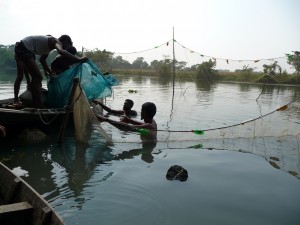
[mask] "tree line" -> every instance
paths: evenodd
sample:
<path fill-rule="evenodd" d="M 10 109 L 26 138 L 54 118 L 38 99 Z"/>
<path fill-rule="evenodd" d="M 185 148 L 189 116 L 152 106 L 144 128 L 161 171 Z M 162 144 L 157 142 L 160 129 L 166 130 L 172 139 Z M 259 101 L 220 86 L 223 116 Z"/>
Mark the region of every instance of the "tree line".
<path fill-rule="evenodd" d="M 152 70 L 155 74 L 163 76 L 171 76 L 173 69 L 173 61 L 168 55 L 164 55 L 162 60 L 154 60 L 149 63 L 142 57 L 138 57 L 131 63 L 123 58 L 122 56 L 115 56 L 111 51 L 95 49 L 93 50 L 85 51 L 84 54 L 103 70 L 110 71 L 112 72 L 114 69 L 125 70 Z M 205 61 L 200 64 L 196 64 L 189 67 L 187 66 L 187 62 L 174 60 L 175 71 L 187 71 L 195 73 L 197 77 L 201 79 L 214 80 L 218 79 L 219 72 L 216 69 L 216 60 L 212 59 L 207 60 L 209 61 Z M 14 45 L 0 45 L 0 69 L 7 69 L 16 68 L 16 65 L 14 57 Z M 263 65 L 263 74 L 272 76 L 283 75 L 281 74 L 287 75 L 275 61 L 269 65 Z M 291 65 L 295 70 L 295 75 L 300 75 L 300 52 L 295 51 L 293 54 L 287 54 L 287 63 Z M 243 69 L 236 70 L 235 72 L 245 76 L 254 72 L 254 68 L 249 68 L 249 66 L 244 66 Z M 49 64 L 54 59 L 55 55 L 50 54 L 47 60 Z M 78 52 L 78 56 L 82 56 L 82 52 Z"/>

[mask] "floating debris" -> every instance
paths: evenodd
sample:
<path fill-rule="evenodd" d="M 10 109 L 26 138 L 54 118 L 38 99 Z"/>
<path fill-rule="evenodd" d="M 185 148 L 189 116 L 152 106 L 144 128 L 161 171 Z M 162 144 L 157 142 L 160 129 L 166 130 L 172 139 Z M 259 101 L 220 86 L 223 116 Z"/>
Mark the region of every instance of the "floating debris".
<path fill-rule="evenodd" d="M 274 168 L 279 169 L 281 168 L 274 162 L 273 161 L 269 161 L 270 165 L 272 165 Z"/>
<path fill-rule="evenodd" d="M 288 171 L 288 173 L 294 176 L 297 176 L 299 174 L 297 172 L 293 171 Z"/>
<path fill-rule="evenodd" d="M 270 159 L 276 161 L 280 161 L 279 158 L 275 157 L 270 157 Z"/>
<path fill-rule="evenodd" d="M 166 177 L 167 180 L 177 180 L 182 181 L 182 182 L 187 180 L 188 176 L 188 174 L 187 170 L 182 167 L 178 165 L 175 165 L 171 166 L 167 172 Z"/>

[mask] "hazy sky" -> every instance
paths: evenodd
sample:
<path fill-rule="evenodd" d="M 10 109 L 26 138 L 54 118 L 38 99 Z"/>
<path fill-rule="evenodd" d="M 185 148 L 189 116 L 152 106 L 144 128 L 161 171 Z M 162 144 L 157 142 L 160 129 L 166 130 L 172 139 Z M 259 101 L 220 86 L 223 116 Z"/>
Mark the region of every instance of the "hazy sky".
<path fill-rule="evenodd" d="M 53 0 L 49 1 L 35 0 L 0 0 L 0 43 L 5 45 L 12 44 L 29 35 L 48 34 L 58 37 L 63 34 L 69 34 L 78 50 L 82 47 L 104 49 L 114 52 L 130 52 L 148 49 L 172 39 L 172 29 L 175 28 L 175 39 L 188 48 L 214 57 L 240 59 L 250 59 L 269 58 L 283 56 L 293 50 L 300 50 L 300 0 L 294 0 L 176 0 L 87 0 L 83 1 L 69 0 Z"/>

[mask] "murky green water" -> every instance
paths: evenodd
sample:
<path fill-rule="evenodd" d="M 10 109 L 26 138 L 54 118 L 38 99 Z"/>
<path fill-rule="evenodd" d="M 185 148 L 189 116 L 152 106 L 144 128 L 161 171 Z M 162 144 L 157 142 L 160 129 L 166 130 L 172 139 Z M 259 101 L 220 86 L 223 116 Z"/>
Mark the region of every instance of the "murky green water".
<path fill-rule="evenodd" d="M 28 174 L 22 177 L 47 199 L 68 224 L 112 225 L 117 224 L 160 224 L 174 225 L 189 224 L 263 224 L 300 224 L 300 191 L 299 172 L 300 168 L 299 129 L 299 105 L 296 101 L 288 110 L 272 114 L 264 119 L 263 123 L 259 120 L 252 126 L 239 126 L 220 130 L 215 136 L 211 136 L 209 131 L 200 136 L 188 131 L 197 129 L 210 129 L 230 126 L 269 113 L 299 96 L 300 91 L 299 87 L 289 87 L 271 86 L 265 87 L 261 95 L 263 85 L 235 84 L 210 84 L 206 82 L 177 79 L 173 97 L 172 81 L 163 79 L 123 76 L 118 77 L 123 85 L 115 87 L 113 96 L 106 99 L 106 104 L 115 109 L 121 108 L 125 99 L 130 97 L 135 103 L 134 107 L 139 113 L 142 103 L 149 101 L 155 102 L 158 110 L 155 116 L 159 131 L 157 145 L 147 146 L 143 145 L 138 134 L 120 131 L 106 123 L 102 125 L 112 137 L 115 145 L 109 147 L 98 134 L 94 133 L 88 146 L 77 145 L 71 132 L 66 138 L 62 146 L 57 146 L 57 136 L 53 135 L 46 142 L 35 144 L 24 144 L 13 141 L 1 143 L 0 160 L 12 169 L 19 167 Z M 176 164 L 184 167 L 189 175 L 187 182 L 170 181 L 165 178 L 168 168 Z M 0 86 L 0 99 L 12 97 L 12 82 L 2 82 Z M 251 136 L 239 137 L 250 129 Z M 264 133 L 264 137 L 253 134 Z M 128 89 L 138 91 L 129 93 Z M 168 131 L 187 131 L 177 133 Z"/>

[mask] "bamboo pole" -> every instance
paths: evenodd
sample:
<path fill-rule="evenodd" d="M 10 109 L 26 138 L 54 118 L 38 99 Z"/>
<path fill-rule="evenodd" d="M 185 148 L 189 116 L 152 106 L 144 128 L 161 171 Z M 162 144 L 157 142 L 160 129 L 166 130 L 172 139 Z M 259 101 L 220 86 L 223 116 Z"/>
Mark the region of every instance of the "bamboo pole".
<path fill-rule="evenodd" d="M 64 138 L 65 132 L 66 129 L 69 116 L 69 114 L 73 109 L 74 97 L 76 89 L 79 83 L 79 78 L 74 78 L 73 80 L 73 84 L 69 98 L 68 104 L 66 108 L 66 113 L 63 119 L 62 124 L 60 129 L 60 133 L 58 143 L 60 146 L 62 143 Z"/>
<path fill-rule="evenodd" d="M 173 97 L 174 95 L 175 81 L 175 47 L 174 42 L 175 44 L 174 33 L 174 26 L 173 29 Z"/>

